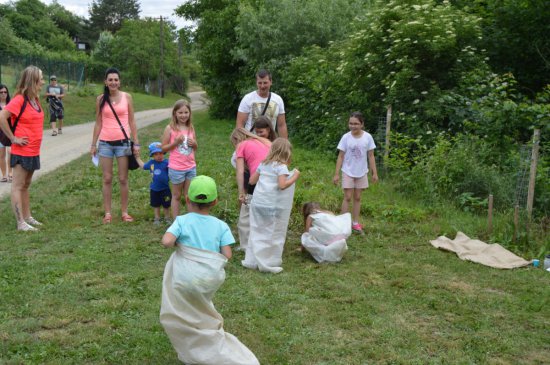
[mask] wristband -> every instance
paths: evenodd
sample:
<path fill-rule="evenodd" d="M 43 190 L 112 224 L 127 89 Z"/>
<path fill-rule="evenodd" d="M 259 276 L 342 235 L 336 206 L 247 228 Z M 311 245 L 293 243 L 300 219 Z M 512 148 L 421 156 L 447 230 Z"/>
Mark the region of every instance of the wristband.
<path fill-rule="evenodd" d="M 141 145 L 137 143 L 134 143 L 134 147 L 140 147 Z"/>

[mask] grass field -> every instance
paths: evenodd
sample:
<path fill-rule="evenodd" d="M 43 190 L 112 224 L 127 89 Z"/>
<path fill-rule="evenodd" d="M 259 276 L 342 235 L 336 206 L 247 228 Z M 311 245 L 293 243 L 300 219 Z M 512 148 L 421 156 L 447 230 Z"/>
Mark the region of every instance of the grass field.
<path fill-rule="evenodd" d="M 213 301 L 225 320 L 225 330 L 234 334 L 256 354 L 262 364 L 548 364 L 550 357 L 550 274 L 532 267 L 513 270 L 498 270 L 459 260 L 455 255 L 432 248 L 428 241 L 442 234 L 452 238 L 459 229 L 471 237 L 485 237 L 485 218 L 443 207 L 424 207 L 412 198 L 396 194 L 391 182 L 383 180 L 363 194 L 362 214 L 368 234 L 348 239 L 349 251 L 338 265 L 318 265 L 307 255 L 297 251 L 303 223 L 298 210 L 304 201 L 317 200 L 327 209 L 338 210 L 342 196 L 341 190 L 330 183 L 335 163 L 331 157 L 295 146 L 293 161 L 302 173 L 296 188 L 295 203 L 283 258 L 284 273 L 271 275 L 245 269 L 239 264 L 244 255 L 238 251 L 226 268 L 227 278 Z M 117 194 L 114 198 L 114 223 L 102 226 L 101 175 L 85 156 L 34 182 L 30 190 L 34 216 L 46 224 L 39 233 L 17 234 L 8 199 L 0 201 L 2 236 L 0 243 L 0 364 L 175 364 L 179 363 L 158 319 L 163 268 L 171 252 L 158 244 L 165 229 L 152 226 L 152 211 L 148 204 L 148 173 L 134 170 L 130 175 L 130 212 L 136 219 L 136 223 L 120 223 Z M 212 212 L 235 228 L 238 213 L 234 171 L 229 162 L 232 148 L 228 137 L 234 122 L 211 120 L 203 113 L 193 114 L 199 145 L 197 156 L 199 174 L 208 174 L 218 181 L 220 203 Z M 165 122 L 139 132 L 143 145 L 159 138 Z M 495 216 L 495 231 L 509 226 L 503 216 Z M 541 234 L 535 237 L 542 246 L 547 238 Z"/>

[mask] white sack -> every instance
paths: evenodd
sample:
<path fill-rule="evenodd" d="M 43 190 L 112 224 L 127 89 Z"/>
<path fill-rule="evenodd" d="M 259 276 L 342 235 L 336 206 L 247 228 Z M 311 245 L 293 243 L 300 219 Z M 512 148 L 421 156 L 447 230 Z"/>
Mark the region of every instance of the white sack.
<path fill-rule="evenodd" d="M 166 265 L 164 272 L 160 321 L 177 353 L 180 360 L 186 364 L 221 365 L 255 365 L 260 363 L 253 353 L 234 336 L 224 331 L 223 326 L 223 318 L 216 310 L 212 302 L 214 295 L 225 279 L 224 267 L 228 260 L 221 254 L 177 244 L 176 250 L 172 255 Z"/>
<path fill-rule="evenodd" d="M 252 196 L 253 195 L 247 194 L 246 203 L 241 204 L 239 218 L 237 226 L 238 230 L 239 242 L 239 247 L 235 250 L 240 251 L 245 251 L 248 245 L 249 236 L 250 230 L 250 204 Z"/>
<path fill-rule="evenodd" d="M 338 262 L 342 260 L 343 256 L 347 250 L 347 245 L 346 240 L 351 234 L 351 215 L 348 213 L 336 216 L 331 213 L 320 212 L 310 215 L 313 221 L 311 226 L 308 232 L 303 233 L 301 239 L 302 245 L 313 257 L 318 263 L 327 262 Z"/>
<path fill-rule="evenodd" d="M 282 264 L 282 255 L 291 211 L 292 207 L 295 184 L 292 185 L 284 190 L 279 189 L 276 175 L 269 178 L 261 178 L 255 189 L 250 206 L 250 231 L 248 244 L 242 265 L 248 268 L 255 269 L 265 272 L 278 273 L 283 271 Z"/>

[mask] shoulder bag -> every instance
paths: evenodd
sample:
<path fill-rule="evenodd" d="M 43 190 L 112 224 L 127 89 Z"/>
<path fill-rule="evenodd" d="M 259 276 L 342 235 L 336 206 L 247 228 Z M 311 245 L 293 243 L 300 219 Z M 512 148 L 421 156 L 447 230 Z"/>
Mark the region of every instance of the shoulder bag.
<path fill-rule="evenodd" d="M 27 105 L 27 101 L 28 101 L 27 97 L 24 97 L 24 102 L 19 113 L 12 126 L 9 120 L 7 121 L 11 131 L 12 131 L 12 134 L 15 134 L 15 131 L 21 116 L 25 109 Z M 12 145 L 11 141 L 4 132 L 0 129 L 0 142 L 3 146 L 7 147 Z"/>
<path fill-rule="evenodd" d="M 130 143 L 131 154 L 128 156 L 128 169 L 131 170 L 135 170 L 139 168 L 139 165 L 134 154 L 133 153 L 134 146 L 134 142 L 130 140 L 123 127 L 116 112 L 115 111 L 109 99 L 107 102 L 109 105 L 125 137 L 125 139 L 129 141 Z"/>

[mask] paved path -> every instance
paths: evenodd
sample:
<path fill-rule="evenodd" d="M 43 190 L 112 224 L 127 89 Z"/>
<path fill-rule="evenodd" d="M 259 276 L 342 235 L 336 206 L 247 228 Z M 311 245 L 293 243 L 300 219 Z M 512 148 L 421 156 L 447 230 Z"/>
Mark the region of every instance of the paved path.
<path fill-rule="evenodd" d="M 52 138 L 50 129 L 45 129 L 41 149 L 41 169 L 36 171 L 33 177 L 33 181 L 63 165 L 89 152 L 93 127 L 95 122 L 63 127 L 63 134 Z M 139 129 L 161 121 L 170 118 L 171 108 L 142 111 L 135 113 L 136 123 Z M 206 109 L 207 105 L 204 92 L 193 92 L 188 94 L 191 100 L 191 106 L 193 111 Z M 0 198 L 10 194 L 11 183 L 0 183 Z"/>

